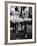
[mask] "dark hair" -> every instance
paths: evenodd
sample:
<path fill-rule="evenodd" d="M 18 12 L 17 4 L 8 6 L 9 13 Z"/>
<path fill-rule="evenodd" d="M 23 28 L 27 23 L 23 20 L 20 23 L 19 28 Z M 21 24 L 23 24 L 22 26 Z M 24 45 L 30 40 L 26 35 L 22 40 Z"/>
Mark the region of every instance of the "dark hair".
<path fill-rule="evenodd" d="M 23 6 L 23 12 L 25 8 L 28 8 Z"/>
<path fill-rule="evenodd" d="M 15 8 L 15 11 L 19 11 L 17 5 Z"/>

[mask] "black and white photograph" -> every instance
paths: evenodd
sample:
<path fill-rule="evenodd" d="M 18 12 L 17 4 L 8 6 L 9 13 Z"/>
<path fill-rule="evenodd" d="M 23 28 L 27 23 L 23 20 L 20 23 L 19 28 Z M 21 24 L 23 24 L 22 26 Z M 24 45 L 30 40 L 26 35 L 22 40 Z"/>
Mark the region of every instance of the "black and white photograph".
<path fill-rule="evenodd" d="M 11 6 L 10 11 L 10 40 L 21 39 L 32 39 L 32 7 L 29 7 L 25 6 L 27 7 L 23 6 Z"/>
<path fill-rule="evenodd" d="M 13 2 L 13 3 L 11 2 L 8 3 L 8 5 L 6 4 L 6 7 L 7 7 L 6 9 L 8 10 L 6 10 L 7 11 L 7 15 L 8 15 L 8 31 L 7 32 L 9 33 L 7 34 L 8 36 L 7 37 L 8 37 L 8 43 L 18 44 L 18 43 L 34 43 L 35 42 L 35 32 L 37 31 L 35 30 L 35 16 L 37 15 L 35 14 L 35 3 L 23 3 L 23 2 L 22 3 L 21 2 L 16 2 L 16 3 Z M 8 7 L 7 6 L 8 6 Z M 7 8 L 8 8 L 8 9 Z"/>

